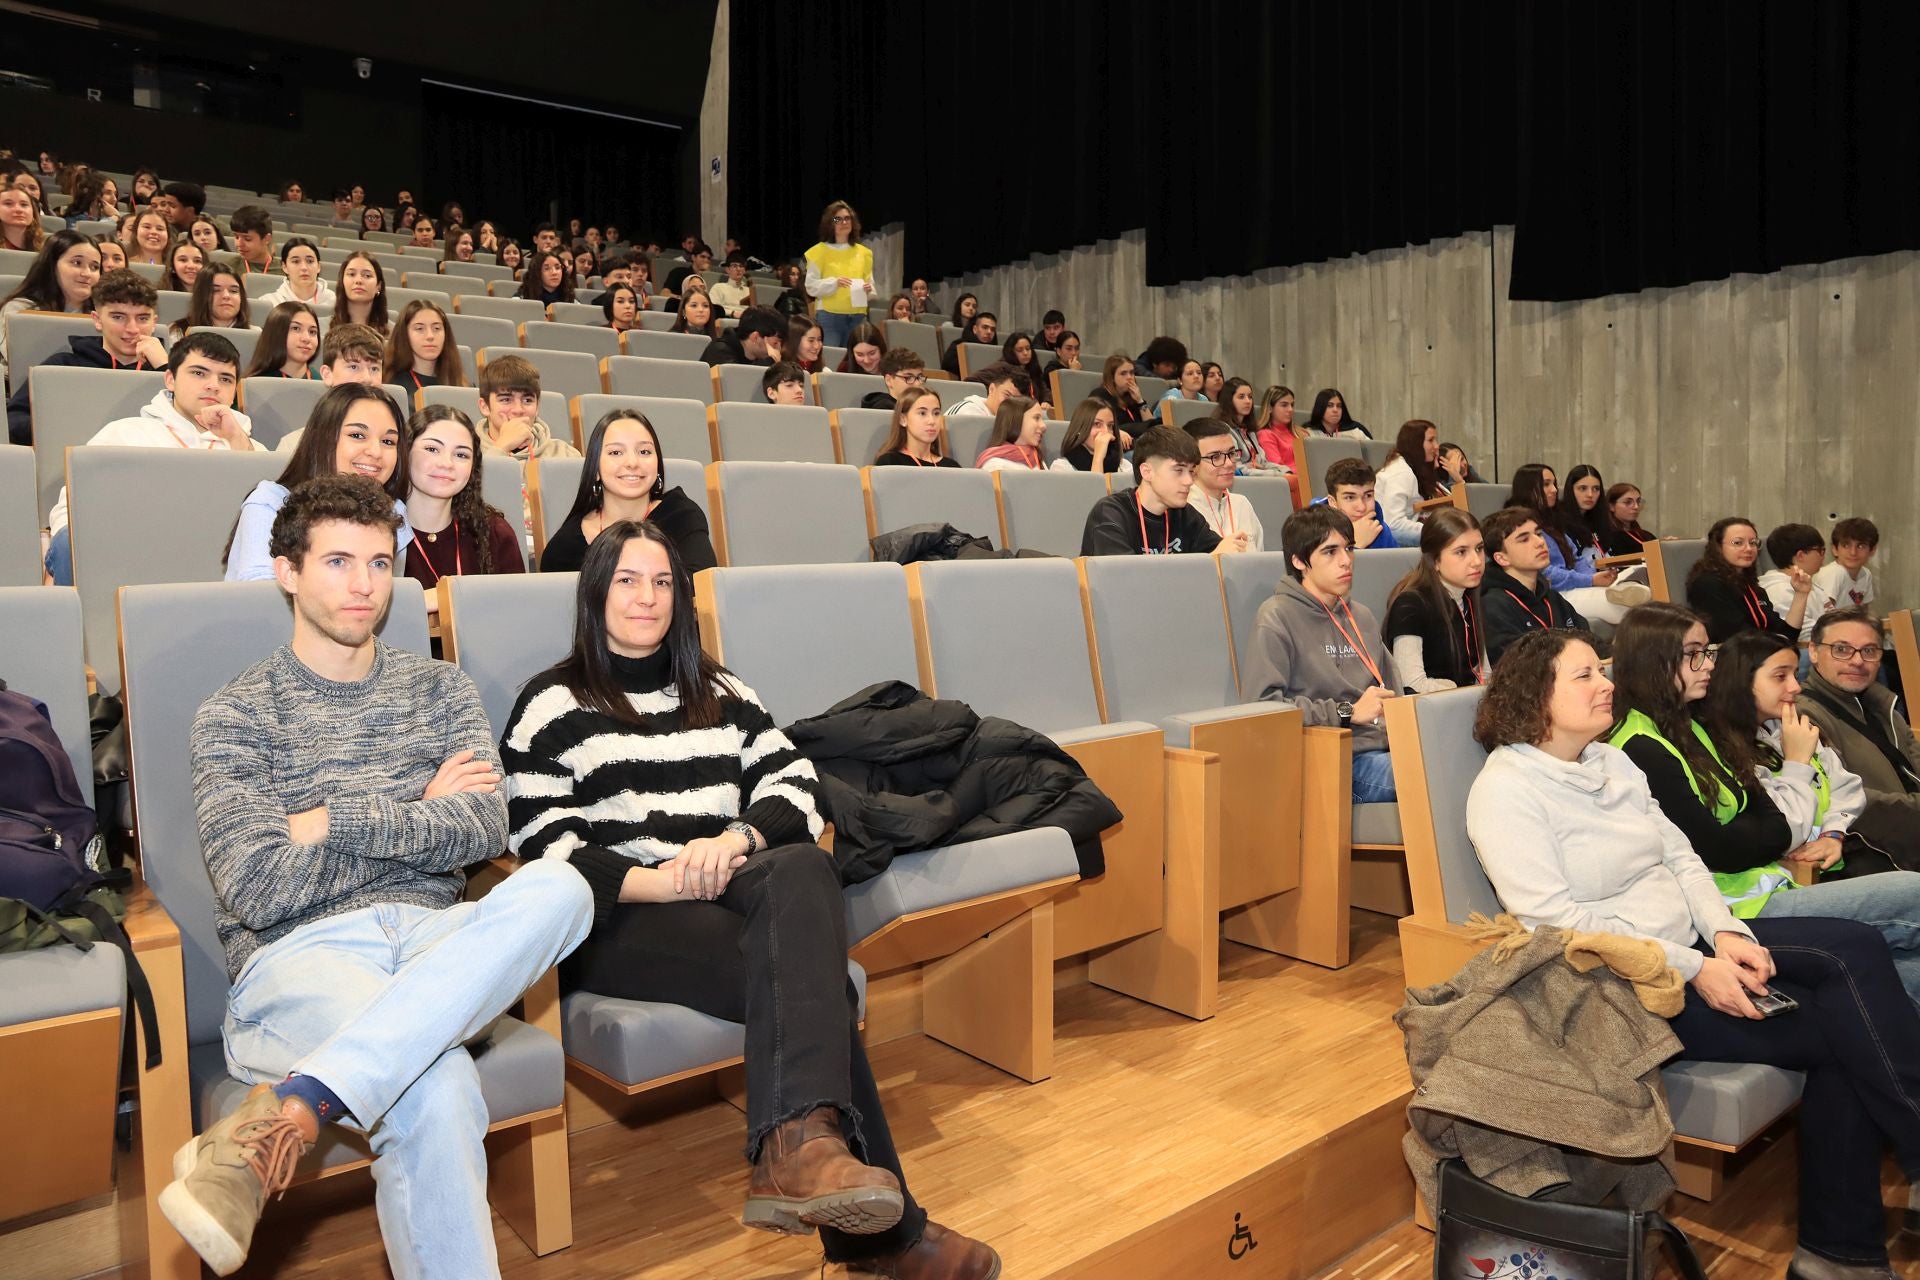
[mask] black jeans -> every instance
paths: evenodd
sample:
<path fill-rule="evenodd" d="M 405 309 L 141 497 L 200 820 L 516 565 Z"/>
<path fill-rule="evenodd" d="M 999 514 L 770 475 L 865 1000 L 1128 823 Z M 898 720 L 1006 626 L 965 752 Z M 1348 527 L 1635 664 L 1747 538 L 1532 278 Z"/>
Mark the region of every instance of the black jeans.
<path fill-rule="evenodd" d="M 1880 1180 L 1881 1155 L 1890 1144 L 1909 1178 L 1920 1173 L 1920 1014 L 1902 985 L 1885 941 L 1876 929 L 1861 923 L 1822 917 L 1748 920 L 1759 942 L 1770 949 L 1778 971 L 1771 985 L 1799 1002 L 1800 1011 L 1761 1021 L 1732 1017 L 1711 1009 L 1689 985 L 1684 1009 L 1671 1023 L 1687 1058 L 1703 1061 L 1763 1063 L 1808 1073 L 1800 1113 L 1799 1243 L 1813 1252 L 1842 1263 L 1886 1266 L 1888 1261 Z"/>
<path fill-rule="evenodd" d="M 769 1131 L 822 1105 L 840 1109 L 854 1154 L 906 1181 L 857 1027 L 857 993 L 847 974 L 845 907 L 839 877 L 829 854 L 812 844 L 794 844 L 759 852 L 740 868 L 716 902 L 618 904 L 608 925 L 594 932 L 561 966 L 564 985 L 612 997 L 679 1004 L 746 1026 L 748 1160 L 755 1160 Z M 838 1261 L 903 1249 L 921 1237 L 927 1217 L 907 1191 L 905 1212 L 898 1226 L 877 1235 L 854 1236 L 823 1228 L 820 1232 L 828 1259 Z"/>

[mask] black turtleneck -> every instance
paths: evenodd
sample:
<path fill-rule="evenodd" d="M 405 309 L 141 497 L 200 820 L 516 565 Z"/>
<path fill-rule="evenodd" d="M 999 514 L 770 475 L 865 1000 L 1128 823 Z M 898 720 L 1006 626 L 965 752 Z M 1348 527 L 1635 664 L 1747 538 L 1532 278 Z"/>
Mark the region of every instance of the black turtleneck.
<path fill-rule="evenodd" d="M 632 658 L 613 652 L 609 653 L 615 678 L 624 691 L 630 693 L 652 693 L 665 689 L 673 683 L 670 653 L 664 643 L 652 653 L 644 657 Z"/>

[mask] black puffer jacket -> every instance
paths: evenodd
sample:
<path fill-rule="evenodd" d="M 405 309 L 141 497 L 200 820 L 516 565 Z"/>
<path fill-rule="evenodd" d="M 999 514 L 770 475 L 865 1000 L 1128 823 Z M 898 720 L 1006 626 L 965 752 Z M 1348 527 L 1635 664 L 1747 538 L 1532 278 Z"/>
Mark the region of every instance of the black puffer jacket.
<path fill-rule="evenodd" d="M 1047 826 L 1065 828 L 1073 842 L 1083 878 L 1105 871 L 1099 834 L 1123 816 L 1068 754 L 1042 734 L 1004 719 L 978 717 L 961 701 L 930 699 L 910 685 L 895 681 L 871 685 L 820 715 L 793 723 L 785 732 L 820 773 L 826 815 L 835 824 L 834 851 L 844 884 L 858 883 L 882 873 L 895 855 Z"/>

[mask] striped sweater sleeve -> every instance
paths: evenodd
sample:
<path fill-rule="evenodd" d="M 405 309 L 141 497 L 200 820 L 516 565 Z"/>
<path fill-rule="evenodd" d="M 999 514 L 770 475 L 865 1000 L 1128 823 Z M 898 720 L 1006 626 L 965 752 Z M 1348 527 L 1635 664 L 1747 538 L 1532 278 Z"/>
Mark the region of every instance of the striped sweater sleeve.
<path fill-rule="evenodd" d="M 819 839 L 825 827 L 820 813 L 818 777 L 811 762 L 800 754 L 751 690 L 735 682 L 738 699 L 729 701 L 733 718 L 745 735 L 742 749 L 744 820 L 762 834 L 769 848 Z"/>

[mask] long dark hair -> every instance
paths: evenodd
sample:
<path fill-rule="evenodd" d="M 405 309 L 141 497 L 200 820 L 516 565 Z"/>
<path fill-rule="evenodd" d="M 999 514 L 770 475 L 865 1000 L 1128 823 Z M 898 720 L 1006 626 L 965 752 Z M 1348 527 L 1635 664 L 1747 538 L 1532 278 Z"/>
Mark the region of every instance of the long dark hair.
<path fill-rule="evenodd" d="M 343 260 L 336 275 L 335 289 L 336 293 L 335 317 L 344 323 L 353 321 L 344 286 L 344 273 L 347 266 L 358 260 L 366 262 L 373 271 L 377 291 L 369 306 L 367 325 L 384 333 L 390 328 L 387 294 L 384 278 L 384 270 L 378 260 L 366 251 L 356 250 Z"/>
<path fill-rule="evenodd" d="M 1679 754 L 1691 774 L 1704 804 L 1710 809 L 1716 806 L 1723 790 L 1732 793 L 1742 790 L 1739 780 L 1723 769 L 1692 731 L 1692 713 L 1677 685 L 1686 633 L 1695 625 L 1705 625 L 1701 616 L 1685 606 L 1655 601 L 1630 610 L 1617 628 L 1613 643 L 1616 723 L 1635 710 L 1651 720 L 1659 733 Z"/>
<path fill-rule="evenodd" d="M 1563 525 L 1571 536 L 1583 535 L 1586 541 L 1599 541 L 1603 547 L 1608 536 L 1619 532 L 1617 524 L 1612 518 L 1606 495 L 1606 483 L 1597 468 L 1590 464 L 1577 464 L 1567 475 L 1559 497 Z M 1591 512 L 1582 511 L 1574 492 L 1575 485 L 1588 477 L 1598 482 L 1601 491 Z"/>
<path fill-rule="evenodd" d="M 950 320 L 953 325 L 964 327 L 967 332 L 971 333 L 971 323 L 962 317 L 961 308 L 966 299 L 973 299 L 976 304 L 976 316 L 978 312 L 978 296 L 970 292 L 962 292 L 955 300 Z"/>
<path fill-rule="evenodd" d="M 1524 507 L 1537 513 L 1537 522 L 1543 535 L 1558 545 L 1564 563 L 1571 568 L 1578 554 L 1578 549 L 1565 530 L 1565 509 L 1557 504 L 1550 504 L 1545 500 L 1544 477 L 1554 469 L 1542 463 L 1527 463 L 1518 468 L 1513 476 L 1506 505 Z"/>
<path fill-rule="evenodd" d="M 412 299 L 402 308 L 389 336 L 383 356 L 384 376 L 387 381 L 402 385 L 400 380 L 413 372 L 414 354 L 408 329 L 413 318 L 424 311 L 431 311 L 439 317 L 443 325 L 444 338 L 441 352 L 435 363 L 433 376 L 443 385 L 454 387 L 468 386 L 450 318 L 441 306 L 430 299 Z"/>
<path fill-rule="evenodd" d="M 409 452 L 413 441 L 438 421 L 455 421 L 467 430 L 472 451 L 472 469 L 467 483 L 452 499 L 450 505 L 457 532 L 466 534 L 476 549 L 476 573 L 485 574 L 493 573 L 492 526 L 493 520 L 505 518 L 503 513 L 485 501 L 483 482 L 483 446 L 472 419 L 459 409 L 447 404 L 430 404 L 416 412 L 403 431 L 404 448 Z"/>
<path fill-rule="evenodd" d="M 73 229 L 64 229 L 48 236 L 17 287 L 5 297 L 4 303 L 24 298 L 32 302 L 34 310 L 65 311 L 66 299 L 58 277 L 58 263 L 63 256 L 78 245 L 84 244 L 98 249 L 98 242 L 94 237 Z M 90 299 L 85 308 L 91 310 Z"/>
<path fill-rule="evenodd" d="M 889 348 L 887 343 L 879 328 L 871 323 L 863 321 L 855 326 L 847 335 L 845 353 L 836 371 L 857 373 L 862 372 L 854 356 L 854 348 L 861 344 L 876 346 L 883 357 Z"/>
<path fill-rule="evenodd" d="M 1342 416 L 1339 430 L 1344 431 L 1352 426 L 1350 407 L 1344 395 L 1336 388 L 1323 388 L 1316 395 L 1310 416 L 1303 429 L 1310 434 L 1328 435 L 1324 419 L 1326 410 L 1334 398 L 1341 400 Z"/>
<path fill-rule="evenodd" d="M 1433 431 L 1438 442 L 1437 426 L 1428 420 L 1415 419 L 1404 422 L 1397 435 L 1394 447 L 1388 458 L 1389 463 L 1396 457 L 1406 460 L 1416 480 L 1418 494 L 1421 499 L 1430 499 L 1441 495 L 1440 476 L 1434 465 L 1427 460 L 1424 447 L 1426 432 Z"/>
<path fill-rule="evenodd" d="M 1752 684 L 1760 668 L 1782 651 L 1799 654 L 1795 642 L 1769 632 L 1748 629 L 1720 643 L 1715 668 L 1698 716 L 1732 772 L 1742 780 L 1753 779 L 1761 768 L 1772 770 L 1780 765 L 1780 755 L 1759 738 L 1761 724 Z"/>
<path fill-rule="evenodd" d="M 1237 432 L 1244 433 L 1247 445 L 1252 443 L 1258 417 L 1259 407 L 1257 403 L 1244 419 L 1234 416 L 1233 403 L 1239 388 L 1244 387 L 1251 393 L 1251 385 L 1245 378 L 1233 377 L 1224 382 L 1219 394 L 1219 399 L 1209 416 L 1229 423 Z M 1203 363 L 1202 368 L 1203 385 L 1205 376 Z M 1243 443 L 1236 439 L 1236 444 Z"/>
<path fill-rule="evenodd" d="M 394 471 L 383 487 L 396 502 L 403 502 L 409 490 L 407 418 L 389 393 L 379 386 L 349 383 L 330 387 L 315 404 L 302 431 L 301 438 L 275 483 L 288 491 L 311 479 L 336 473 L 338 436 L 353 405 L 366 400 L 381 402 L 391 414 L 399 435 Z M 237 514 L 222 555 L 222 566 L 227 564 L 238 522 Z"/>
<path fill-rule="evenodd" d="M 1757 526 L 1745 516 L 1729 516 L 1716 521 L 1707 532 L 1704 553 L 1688 573 L 1687 586 L 1703 576 L 1717 577 L 1734 590 L 1758 587 L 1758 576 L 1755 566 L 1738 569 L 1728 561 L 1723 550 L 1723 543 L 1727 530 L 1740 525 L 1757 530 Z"/>
<path fill-rule="evenodd" d="M 537 250 L 526 263 L 521 278 L 521 286 L 517 293 L 518 298 L 540 301 L 546 291 L 542 279 L 542 269 L 546 261 L 550 259 L 560 263 L 562 270 L 561 280 L 557 292 L 558 300 L 572 303 L 575 297 L 575 286 L 572 260 L 552 251 Z"/>
<path fill-rule="evenodd" d="M 640 410 L 633 408 L 617 408 L 607 412 L 594 426 L 588 439 L 576 495 L 567 517 L 568 522 L 579 522 L 587 515 L 601 509 L 603 498 L 603 487 L 600 477 L 600 459 L 606 431 L 618 421 L 635 421 L 646 430 L 653 444 L 658 472 L 649 494 L 656 501 L 665 495 L 665 459 L 655 427 Z"/>
<path fill-rule="evenodd" d="M 1420 563 L 1394 586 L 1389 596 L 1389 605 L 1403 593 L 1414 591 L 1434 617 L 1450 623 L 1454 610 L 1437 567 L 1445 548 L 1463 534 L 1479 530 L 1479 521 L 1468 511 L 1451 507 L 1441 507 L 1431 512 L 1423 523 L 1419 546 L 1421 553 Z M 1484 635 L 1479 620 L 1477 593 L 1468 593 L 1462 602 L 1474 623 L 1471 628 L 1476 650 L 1471 656 L 1462 652 L 1459 630 L 1450 624 L 1445 627 L 1454 668 L 1479 669 L 1485 656 Z"/>
<path fill-rule="evenodd" d="M 213 327 L 243 330 L 252 328 L 250 317 L 251 300 L 246 296 L 243 276 L 225 262 L 208 261 L 196 279 L 189 297 L 187 315 L 170 328 L 178 337 L 195 327 Z M 213 290 L 216 283 L 222 277 L 229 279 L 242 291 L 239 310 L 232 325 L 221 325 L 214 317 L 212 311 Z"/>
<path fill-rule="evenodd" d="M 619 521 L 603 530 L 588 546 L 579 575 L 571 653 L 549 670 L 582 706 L 620 722 L 636 725 L 644 723 L 616 678 L 605 625 L 607 595 L 626 544 L 637 537 L 656 543 L 665 550 L 673 579 L 673 611 L 663 643 L 678 696 L 682 728 L 708 728 L 720 722 L 720 693 L 729 687 L 723 683 L 730 673 L 701 649 L 691 581 L 677 548 L 666 534 L 651 522 Z"/>
<path fill-rule="evenodd" d="M 244 376 L 277 376 L 288 359 L 288 337 L 293 317 L 304 313 L 319 331 L 318 315 L 310 305 L 296 300 L 289 300 L 277 304 L 262 325 L 253 358 Z M 316 348 L 315 358 L 320 354 Z"/>

